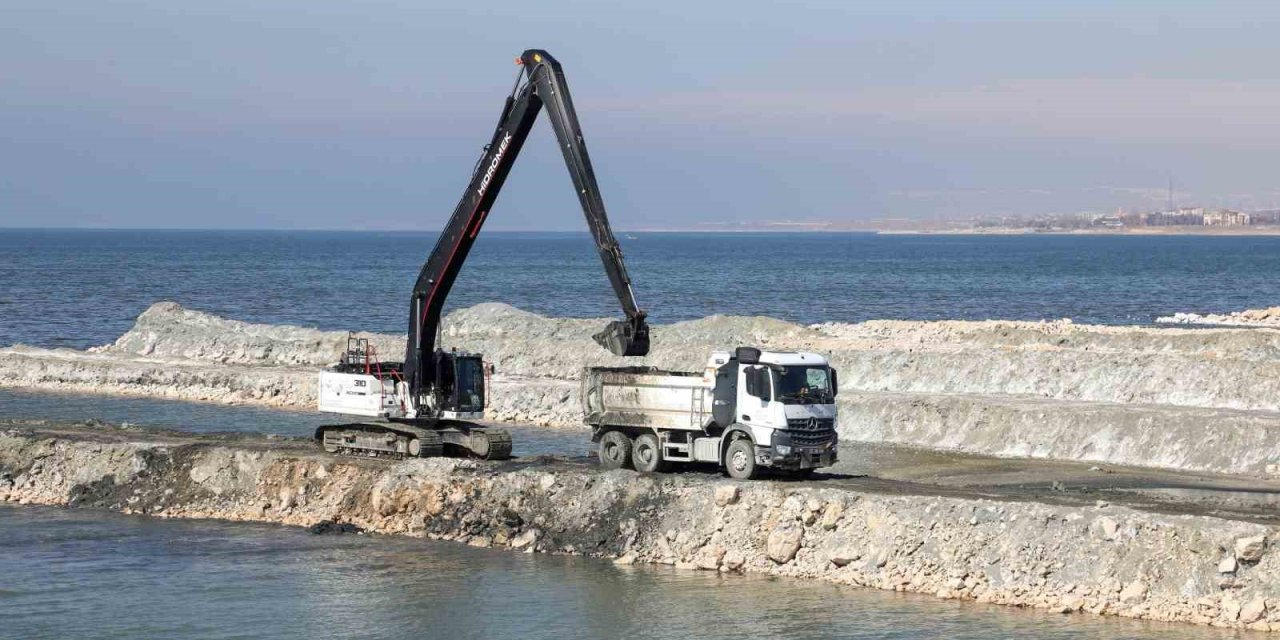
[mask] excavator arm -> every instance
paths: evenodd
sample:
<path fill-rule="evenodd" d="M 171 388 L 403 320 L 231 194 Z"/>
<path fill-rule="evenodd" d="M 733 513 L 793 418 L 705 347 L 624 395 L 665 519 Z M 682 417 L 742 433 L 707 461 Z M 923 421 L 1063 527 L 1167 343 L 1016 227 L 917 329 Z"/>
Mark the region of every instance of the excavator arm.
<path fill-rule="evenodd" d="M 611 284 L 627 318 L 612 322 L 592 337 L 604 347 L 619 356 L 644 356 L 649 351 L 649 333 L 644 311 L 638 307 L 618 243 L 612 232 L 560 63 L 543 50 L 527 50 L 517 62 L 522 68 L 510 96 L 506 99 L 495 132 L 475 168 L 469 184 L 418 277 L 411 297 L 408 341 L 403 373 L 415 407 L 423 390 L 431 385 L 437 373 L 435 341 L 444 303 L 481 228 L 540 110 L 545 107 L 554 129 L 585 216 Z"/>

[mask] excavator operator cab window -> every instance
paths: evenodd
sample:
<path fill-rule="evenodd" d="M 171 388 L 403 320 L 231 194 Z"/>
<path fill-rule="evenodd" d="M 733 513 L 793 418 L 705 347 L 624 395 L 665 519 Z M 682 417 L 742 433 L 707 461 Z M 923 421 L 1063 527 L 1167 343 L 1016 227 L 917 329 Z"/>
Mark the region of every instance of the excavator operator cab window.
<path fill-rule="evenodd" d="M 479 356 L 460 356 L 454 358 L 454 373 L 451 397 L 456 412 L 480 412 L 484 410 L 485 404 L 485 390 L 483 362 Z"/>

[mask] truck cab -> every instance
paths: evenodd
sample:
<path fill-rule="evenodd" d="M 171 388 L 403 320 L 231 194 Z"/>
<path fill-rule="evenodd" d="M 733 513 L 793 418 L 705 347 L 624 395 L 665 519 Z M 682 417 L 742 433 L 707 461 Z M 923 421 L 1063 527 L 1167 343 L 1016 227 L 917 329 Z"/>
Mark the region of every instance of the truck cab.
<path fill-rule="evenodd" d="M 837 376 L 826 358 L 817 353 L 765 351 L 747 346 L 734 350 L 713 352 L 701 374 L 642 368 L 588 368 L 583 377 L 584 416 L 599 447 L 599 458 L 606 467 L 633 466 L 640 471 L 661 471 L 673 462 L 717 462 L 733 478 L 752 478 L 766 468 L 804 475 L 837 462 L 836 406 Z"/>
<path fill-rule="evenodd" d="M 837 374 L 822 355 L 804 352 L 771 352 L 743 346 L 731 354 L 724 352 L 712 354 L 711 362 L 724 361 L 717 367 L 714 394 L 713 418 L 718 428 L 748 434 L 754 446 L 753 454 L 757 465 L 799 471 L 829 466 L 836 461 L 837 449 L 835 396 L 837 387 Z M 742 471 L 744 460 L 725 460 L 730 471 Z"/>

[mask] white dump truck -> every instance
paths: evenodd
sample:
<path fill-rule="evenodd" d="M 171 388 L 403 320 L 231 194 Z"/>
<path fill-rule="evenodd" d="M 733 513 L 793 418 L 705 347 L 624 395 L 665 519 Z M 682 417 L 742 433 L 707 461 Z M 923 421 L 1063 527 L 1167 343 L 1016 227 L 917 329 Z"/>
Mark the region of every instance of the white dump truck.
<path fill-rule="evenodd" d="M 645 472 L 663 472 L 673 463 L 717 463 L 733 478 L 751 479 L 767 467 L 803 476 L 837 461 L 836 406 L 837 375 L 824 357 L 816 353 L 764 351 L 742 346 L 733 352 L 714 352 L 702 373 L 666 371 L 652 368 L 589 368 L 584 371 L 582 397 L 585 421 L 592 428 L 601 464 L 607 468 L 633 468 Z"/>

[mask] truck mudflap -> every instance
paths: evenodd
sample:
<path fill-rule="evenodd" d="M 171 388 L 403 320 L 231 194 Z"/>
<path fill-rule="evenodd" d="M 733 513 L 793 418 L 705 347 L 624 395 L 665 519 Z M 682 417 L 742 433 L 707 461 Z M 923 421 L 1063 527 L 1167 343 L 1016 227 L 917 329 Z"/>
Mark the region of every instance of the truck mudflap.
<path fill-rule="evenodd" d="M 838 450 L 835 442 L 817 447 L 763 446 L 756 446 L 756 463 L 760 466 L 770 468 L 788 470 L 815 469 L 833 466 L 838 460 Z"/>

